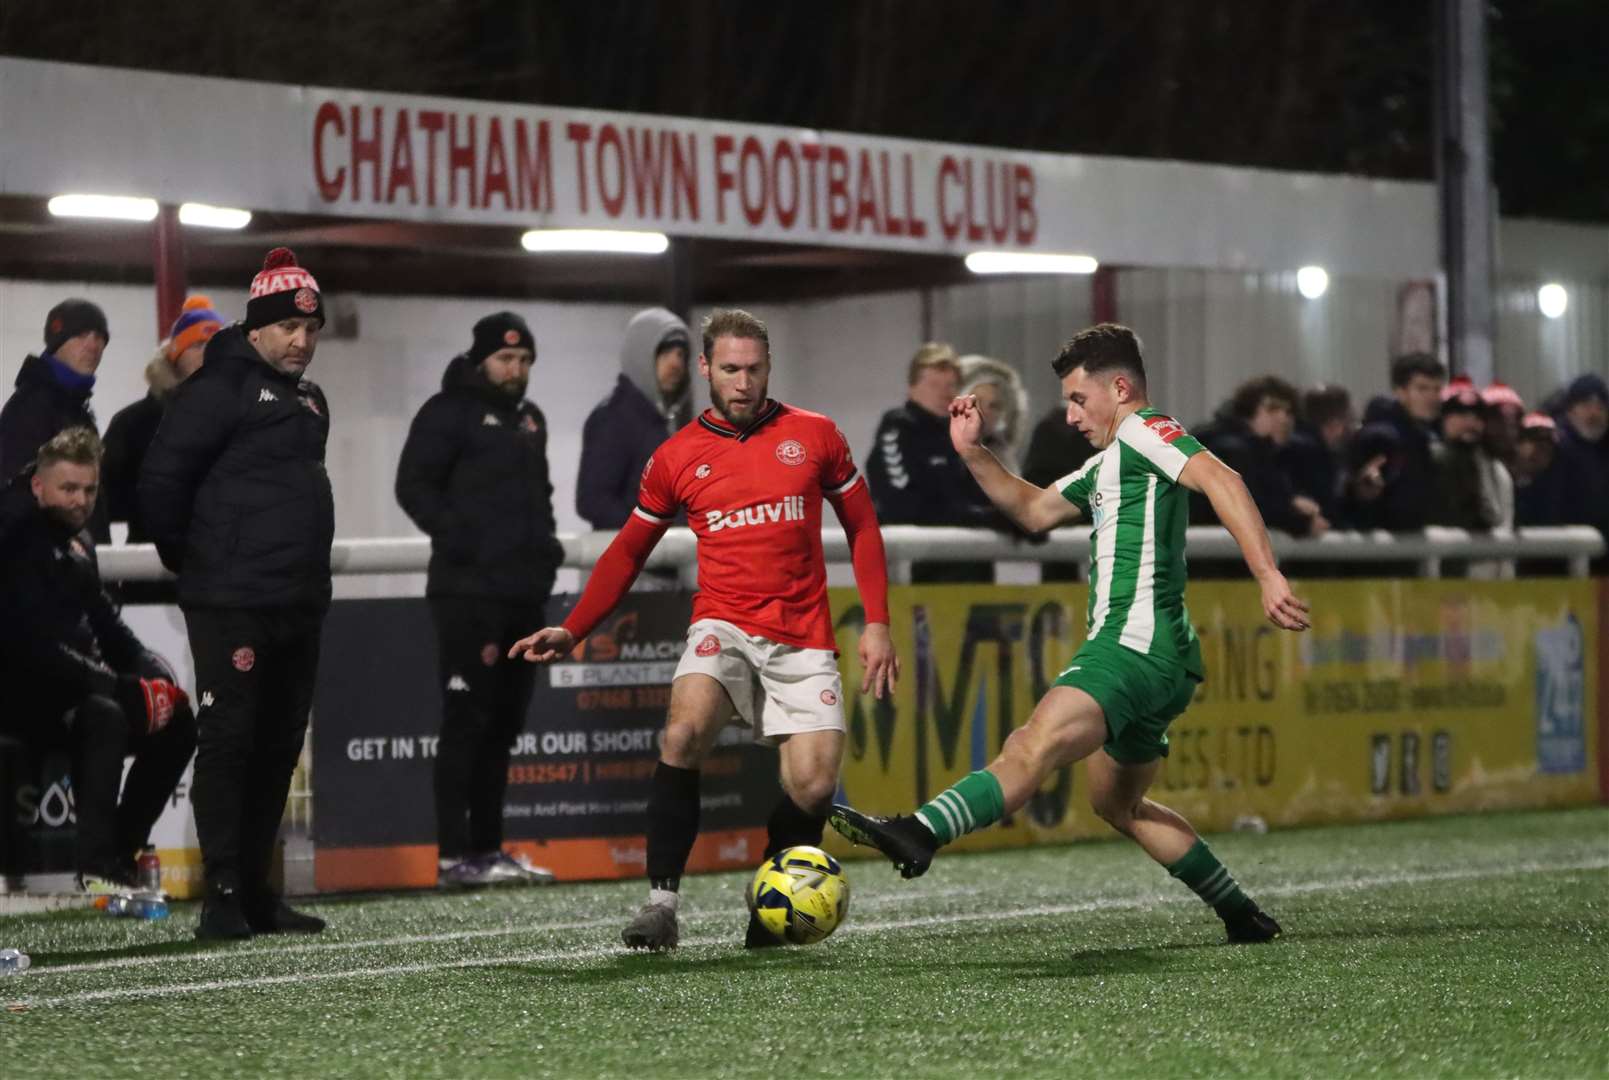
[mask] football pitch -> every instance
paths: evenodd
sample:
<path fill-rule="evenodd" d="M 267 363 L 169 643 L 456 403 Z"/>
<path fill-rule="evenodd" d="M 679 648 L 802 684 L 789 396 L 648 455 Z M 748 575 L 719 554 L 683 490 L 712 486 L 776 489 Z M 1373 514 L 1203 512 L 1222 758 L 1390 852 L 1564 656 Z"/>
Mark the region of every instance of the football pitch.
<path fill-rule="evenodd" d="M 30 951 L 35 969 L 0 981 L 0 1074 L 8 1079 L 95 1076 L 631 1077 L 1600 1076 L 1609 1073 L 1609 809 L 1598 808 L 1213 836 L 1213 846 L 1246 887 L 1285 926 L 1285 937 L 1265 946 L 1226 946 L 1212 913 L 1126 842 L 939 858 L 926 878 L 904 883 L 880 860 L 846 864 L 854 895 L 846 925 L 821 946 L 743 952 L 743 874 L 694 877 L 684 882 L 683 948 L 664 956 L 626 955 L 618 931 L 645 891 L 639 882 L 454 894 L 365 896 L 310 902 L 332 925 L 324 935 L 202 948 L 190 940 L 197 909 L 181 903 L 166 922 L 142 923 L 82 911 L 0 919 L 0 944 Z"/>

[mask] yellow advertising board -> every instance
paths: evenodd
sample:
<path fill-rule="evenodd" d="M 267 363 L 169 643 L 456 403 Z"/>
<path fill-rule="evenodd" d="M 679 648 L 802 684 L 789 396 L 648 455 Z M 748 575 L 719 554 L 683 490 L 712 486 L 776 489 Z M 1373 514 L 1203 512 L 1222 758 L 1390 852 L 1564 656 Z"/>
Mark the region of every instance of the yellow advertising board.
<path fill-rule="evenodd" d="M 1170 728 L 1171 752 L 1152 795 L 1186 814 L 1202 830 L 1227 829 L 1242 815 L 1257 815 L 1273 826 L 1405 817 L 1436 813 L 1588 803 L 1598 798 L 1599 586 L 1583 579 L 1504 582 L 1384 580 L 1301 582 L 1296 591 L 1312 603 L 1314 629 L 1301 635 L 1276 630 L 1263 619 L 1257 587 L 1249 582 L 1193 583 L 1186 598 L 1202 641 L 1207 677 L 1190 709 Z M 907 812 L 968 772 L 985 765 L 1071 659 L 1084 636 L 1085 589 L 1081 585 L 1007 586 L 897 586 L 891 593 L 892 633 L 905 670 L 896 696 L 882 704 L 860 694 L 856 633 L 862 617 L 853 590 L 833 590 L 851 728 L 842 781 L 850 802 L 871 813 Z M 1088 806 L 1082 765 L 1050 778 L 1029 806 L 1004 825 L 963 839 L 963 849 L 1011 846 L 1109 834 Z"/>

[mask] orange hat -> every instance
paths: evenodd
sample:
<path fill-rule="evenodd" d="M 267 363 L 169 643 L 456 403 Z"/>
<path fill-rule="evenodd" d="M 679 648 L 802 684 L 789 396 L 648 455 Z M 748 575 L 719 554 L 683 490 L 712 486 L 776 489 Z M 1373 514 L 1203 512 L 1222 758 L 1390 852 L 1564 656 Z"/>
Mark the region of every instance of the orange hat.
<path fill-rule="evenodd" d="M 187 299 L 184 303 L 181 314 L 174 324 L 170 333 L 167 355 L 170 362 L 174 362 L 190 347 L 207 342 L 223 325 L 222 317 L 212 309 L 210 298 L 198 294 Z"/>

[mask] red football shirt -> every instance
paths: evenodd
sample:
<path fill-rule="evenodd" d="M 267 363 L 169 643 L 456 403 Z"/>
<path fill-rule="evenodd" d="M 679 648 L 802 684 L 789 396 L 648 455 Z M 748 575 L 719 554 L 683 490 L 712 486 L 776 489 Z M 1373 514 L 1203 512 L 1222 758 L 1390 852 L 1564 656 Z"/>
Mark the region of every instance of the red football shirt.
<path fill-rule="evenodd" d="M 720 619 L 777 642 L 808 648 L 836 649 L 826 590 L 826 571 L 821 538 L 823 497 L 839 498 L 864 483 L 843 434 L 828 417 L 767 400 L 757 421 L 739 433 L 711 409 L 659 446 L 645 468 L 636 513 L 655 526 L 668 523 L 682 507 L 697 538 L 698 586 L 692 617 Z"/>

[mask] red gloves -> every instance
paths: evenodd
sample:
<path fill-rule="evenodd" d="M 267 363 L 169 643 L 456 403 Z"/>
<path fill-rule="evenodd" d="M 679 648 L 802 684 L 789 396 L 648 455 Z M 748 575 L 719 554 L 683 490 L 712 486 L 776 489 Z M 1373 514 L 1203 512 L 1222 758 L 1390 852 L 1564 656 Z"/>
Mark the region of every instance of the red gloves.
<path fill-rule="evenodd" d="M 167 679 L 159 678 L 139 678 L 134 680 L 125 701 L 125 709 L 130 710 L 129 722 L 137 728 L 143 720 L 146 734 L 154 734 L 165 728 L 172 718 L 175 708 L 187 704 L 189 699 L 185 691 Z"/>

